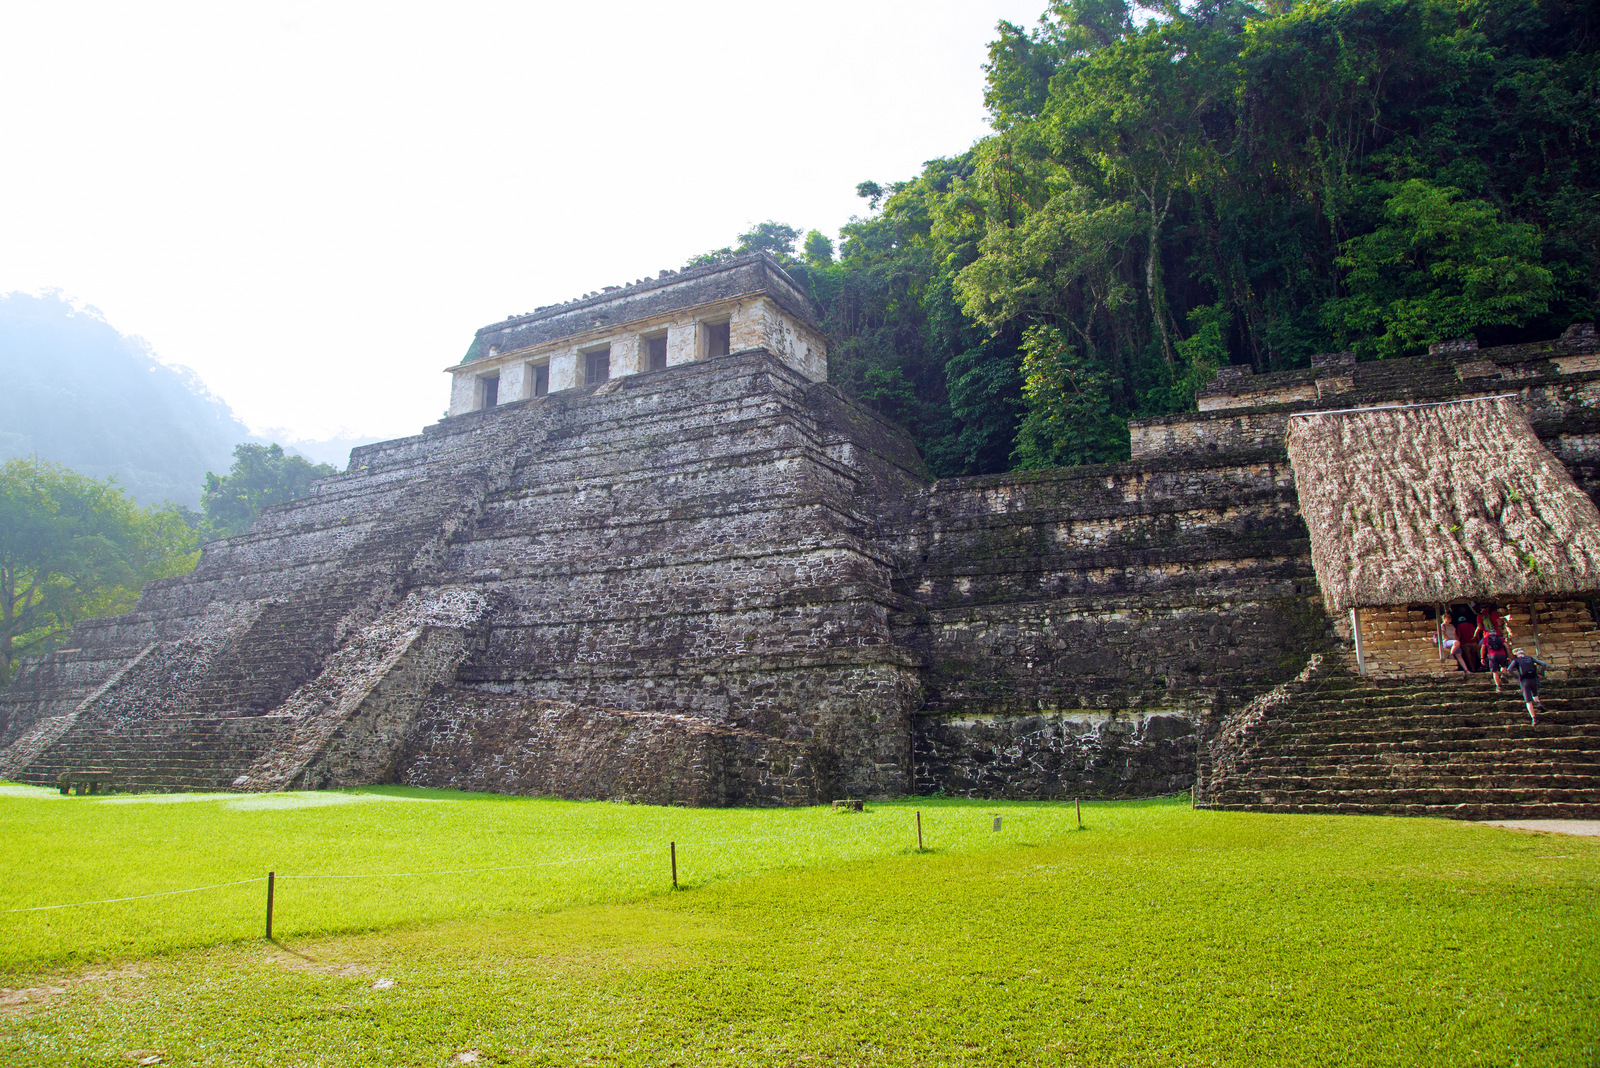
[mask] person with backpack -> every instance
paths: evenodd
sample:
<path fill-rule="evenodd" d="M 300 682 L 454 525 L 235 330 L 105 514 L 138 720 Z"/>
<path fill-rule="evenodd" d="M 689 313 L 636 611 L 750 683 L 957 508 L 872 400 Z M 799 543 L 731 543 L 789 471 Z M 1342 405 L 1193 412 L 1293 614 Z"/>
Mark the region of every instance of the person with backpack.
<path fill-rule="evenodd" d="M 1519 682 L 1525 705 L 1532 724 L 1537 725 L 1536 713 L 1544 710 L 1538 695 L 1540 677 L 1545 673 L 1546 664 L 1526 654 L 1523 649 L 1513 649 L 1513 657 L 1508 664 L 1508 670 L 1515 672 Z"/>
<path fill-rule="evenodd" d="M 1501 673 L 1506 669 L 1510 662 L 1509 650 L 1503 634 L 1498 630 L 1490 630 L 1481 637 L 1480 658 L 1485 667 L 1493 676 L 1496 692 L 1500 692 Z"/>
<path fill-rule="evenodd" d="M 1512 631 L 1507 622 L 1493 603 L 1475 603 L 1471 606 L 1477 614 L 1480 636 L 1483 636 L 1492 631 L 1498 631 L 1508 638 L 1512 637 Z"/>

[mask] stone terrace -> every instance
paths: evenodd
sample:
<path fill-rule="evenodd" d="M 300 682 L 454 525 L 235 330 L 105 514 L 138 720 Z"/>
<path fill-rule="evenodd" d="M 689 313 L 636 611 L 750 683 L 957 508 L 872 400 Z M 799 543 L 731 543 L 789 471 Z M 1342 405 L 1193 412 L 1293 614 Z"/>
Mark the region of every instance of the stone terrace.
<path fill-rule="evenodd" d="M 892 617 L 898 643 L 915 650 L 927 666 L 916 734 L 917 789 L 975 796 L 1138 796 L 1186 788 L 1192 780 L 1196 740 L 1218 697 L 1245 700 L 1298 670 L 1308 652 L 1328 642 L 1327 622 L 1318 605 L 1305 530 L 1295 509 L 1291 476 L 1281 452 L 1248 454 L 949 480 L 912 494 L 883 529 L 899 560 L 895 585 L 913 604 Z"/>
<path fill-rule="evenodd" d="M 1600 818 L 1600 680 L 1590 677 L 1547 683 L 1542 695 L 1548 713 L 1531 725 L 1515 688 L 1497 694 L 1488 675 L 1377 681 L 1354 676 L 1342 661 L 1333 660 L 1328 669 L 1286 687 L 1279 702 L 1262 701 L 1229 720 L 1202 750 L 1195 800 L 1199 807 L 1297 812 L 1392 813 L 1480 819 L 1517 818 Z"/>

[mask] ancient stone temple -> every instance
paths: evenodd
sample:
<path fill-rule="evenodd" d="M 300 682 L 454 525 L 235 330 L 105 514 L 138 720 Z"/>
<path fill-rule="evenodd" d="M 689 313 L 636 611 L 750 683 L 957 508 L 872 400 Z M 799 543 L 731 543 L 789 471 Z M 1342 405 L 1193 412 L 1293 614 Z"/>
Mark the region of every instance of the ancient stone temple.
<path fill-rule="evenodd" d="M 1194 414 L 1136 425 L 1130 464 L 932 481 L 906 434 L 827 385 L 827 343 L 801 290 L 770 257 L 756 255 L 634 283 L 484 327 L 451 375 L 450 415 L 414 437 L 354 449 L 347 472 L 318 482 L 309 498 L 265 511 L 249 534 L 210 544 L 193 574 L 149 586 L 133 613 L 78 625 L 63 649 L 26 662 L 0 700 L 0 777 L 51 784 L 63 773 L 106 775 L 116 789 L 272 790 L 389 782 L 559 796 L 702 804 L 781 804 L 906 793 L 1057 798 L 1149 795 L 1198 786 L 1201 804 L 1284 805 L 1259 776 L 1303 688 L 1349 655 L 1325 608 L 1284 436 L 1293 411 L 1513 392 L 1585 491 L 1594 485 L 1586 399 L 1600 394 L 1593 334 L 1514 352 L 1451 353 L 1375 366 L 1332 361 L 1286 376 L 1223 376 Z M 1573 620 L 1577 641 L 1592 641 L 1593 623 Z"/>

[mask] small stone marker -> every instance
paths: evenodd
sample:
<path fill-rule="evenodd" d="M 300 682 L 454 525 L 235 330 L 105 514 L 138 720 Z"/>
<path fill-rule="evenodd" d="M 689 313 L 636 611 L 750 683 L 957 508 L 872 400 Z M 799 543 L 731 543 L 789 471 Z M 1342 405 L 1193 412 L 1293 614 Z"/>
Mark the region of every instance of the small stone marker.
<path fill-rule="evenodd" d="M 992 833 L 1000 833 L 1002 829 L 1002 817 L 996 815 L 993 819 Z"/>
<path fill-rule="evenodd" d="M 67 795 L 75 788 L 78 796 L 114 792 L 112 768 L 78 768 L 61 772 L 57 779 L 59 790 L 62 795 Z"/>
<path fill-rule="evenodd" d="M 837 810 L 841 810 L 859 812 L 863 811 L 863 801 L 860 799 L 843 799 L 832 801 L 832 807 Z"/>

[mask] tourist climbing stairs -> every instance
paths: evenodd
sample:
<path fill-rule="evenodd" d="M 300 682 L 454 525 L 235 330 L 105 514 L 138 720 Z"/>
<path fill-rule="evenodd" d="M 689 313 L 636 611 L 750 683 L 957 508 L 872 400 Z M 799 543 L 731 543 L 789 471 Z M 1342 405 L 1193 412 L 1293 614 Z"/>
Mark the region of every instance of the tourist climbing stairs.
<path fill-rule="evenodd" d="M 1448 678 L 1462 674 L 1454 660 L 1440 650 L 1441 621 L 1417 606 L 1380 609 L 1361 609 L 1364 674 L 1376 678 L 1403 678 L 1421 676 Z M 1600 670 L 1600 630 L 1583 600 L 1549 600 L 1530 603 L 1518 602 L 1502 606 L 1500 613 L 1509 629 L 1510 645 L 1522 648 L 1545 663 L 1558 678 L 1573 671 Z M 1348 639 L 1348 629 L 1340 620 L 1340 629 Z M 1354 656 L 1344 657 L 1353 670 Z"/>
<path fill-rule="evenodd" d="M 1326 670 L 1314 671 L 1228 720 L 1202 750 L 1196 794 L 1197 807 L 1262 811 L 1434 815 L 1470 819 L 1529 818 L 1600 818 L 1600 676 L 1546 680 L 1541 689 L 1545 711 L 1531 724 L 1516 686 L 1505 682 L 1498 694 L 1489 674 L 1379 679 L 1357 676 L 1343 659 L 1333 658 Z"/>

